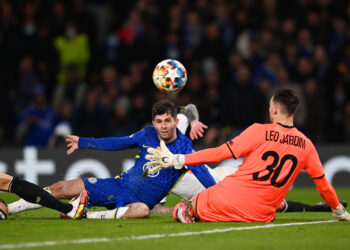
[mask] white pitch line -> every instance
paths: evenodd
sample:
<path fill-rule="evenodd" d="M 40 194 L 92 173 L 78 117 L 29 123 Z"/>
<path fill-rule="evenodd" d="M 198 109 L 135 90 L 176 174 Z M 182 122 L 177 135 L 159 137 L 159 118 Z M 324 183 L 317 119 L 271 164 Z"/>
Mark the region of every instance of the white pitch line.
<path fill-rule="evenodd" d="M 55 241 L 33 242 L 22 243 L 14 244 L 4 244 L 0 245 L 0 249 L 26 248 L 61 245 L 74 244 L 81 244 L 103 242 L 119 241 L 142 240 L 160 238 L 174 237 L 189 236 L 205 234 L 210 234 L 227 232 L 234 231 L 252 230 L 259 229 L 281 227 L 285 227 L 303 225 L 330 223 L 337 222 L 337 220 L 329 220 L 325 221 L 303 222 L 292 223 L 278 224 L 272 224 L 262 225 L 247 227 L 233 227 L 193 232 L 186 232 L 163 234 L 155 234 L 135 236 L 130 236 L 111 238 L 86 238 L 73 240 Z"/>

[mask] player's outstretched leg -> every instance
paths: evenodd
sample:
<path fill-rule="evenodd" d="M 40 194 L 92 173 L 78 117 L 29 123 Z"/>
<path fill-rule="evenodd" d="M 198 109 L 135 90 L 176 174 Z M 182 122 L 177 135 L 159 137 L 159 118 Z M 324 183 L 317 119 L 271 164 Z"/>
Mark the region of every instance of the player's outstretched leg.
<path fill-rule="evenodd" d="M 82 217 L 83 212 L 88 200 L 87 190 L 83 190 L 77 198 L 73 198 L 70 202 L 70 203 L 73 207 L 73 208 L 69 213 L 68 211 L 67 216 L 73 219 L 81 219 Z"/>
<path fill-rule="evenodd" d="M 52 186 L 42 189 L 36 185 L 17 178 L 14 178 L 10 186 L 9 191 L 16 194 L 21 197 L 24 198 L 12 203 L 8 204 L 9 214 L 15 214 L 24 211 L 32 209 L 36 209 L 42 207 L 42 205 L 50 208 L 55 209 L 65 214 L 71 211 L 72 207 L 70 203 L 64 203 L 58 200 L 59 199 L 71 198 L 79 195 L 84 188 L 84 185 L 81 179 L 66 181 L 61 181 L 52 185 Z"/>
<path fill-rule="evenodd" d="M 61 212 L 67 213 L 72 209 L 72 205 L 60 201 L 50 194 L 49 190 L 45 190 L 34 184 L 18 178 L 13 178 L 9 186 L 9 192 L 14 193 L 23 198 L 16 202 L 8 205 L 9 214 L 14 214 L 25 210 L 32 209 L 40 208 L 42 206 L 57 210 Z"/>
<path fill-rule="evenodd" d="M 320 202 L 316 204 L 311 206 L 311 210 L 309 211 L 322 212 L 330 212 L 332 211 L 331 207 L 324 202 Z M 347 207 L 347 202 L 344 200 L 339 199 L 340 204 L 345 208 Z"/>
<path fill-rule="evenodd" d="M 320 202 L 314 205 L 309 205 L 304 203 L 284 200 L 280 207 L 277 211 L 280 212 L 330 212 L 332 211 L 331 207 L 324 202 Z M 345 207 L 347 206 L 347 202 L 343 200 L 340 199 L 339 202 Z"/>
<path fill-rule="evenodd" d="M 183 199 L 174 207 L 173 216 L 174 218 L 182 223 L 194 223 L 195 221 L 194 217 L 194 213 L 191 205 L 191 201 Z"/>
<path fill-rule="evenodd" d="M 9 204 L 8 203 L 8 207 L 9 215 L 17 214 L 18 213 L 29 210 L 38 209 L 42 207 L 42 205 L 37 203 L 33 203 L 26 200 L 23 198 Z M 51 193 L 48 187 L 46 187 L 42 190 L 48 192 L 51 196 Z M 42 196 L 45 197 L 46 197 L 46 195 Z M 45 201 L 45 198 L 44 199 Z"/>

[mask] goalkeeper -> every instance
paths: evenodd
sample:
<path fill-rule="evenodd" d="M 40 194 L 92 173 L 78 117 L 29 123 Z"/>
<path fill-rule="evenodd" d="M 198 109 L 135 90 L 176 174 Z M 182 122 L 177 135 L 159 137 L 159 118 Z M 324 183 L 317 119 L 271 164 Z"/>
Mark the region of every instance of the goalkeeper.
<path fill-rule="evenodd" d="M 162 141 L 160 149 L 149 148 L 146 158 L 153 161 L 146 163 L 150 167 L 150 174 L 163 168 L 174 167 L 181 170 L 185 164 L 194 164 L 213 163 L 227 159 L 245 156 L 243 163 L 235 174 L 227 177 L 216 185 L 201 192 L 191 201 L 182 200 L 174 209 L 174 217 L 184 223 L 193 223 L 195 219 L 203 221 L 231 221 L 254 222 L 273 222 L 277 210 L 300 171 L 304 169 L 313 179 L 318 191 L 323 199 L 332 209 L 335 219 L 350 221 L 350 215 L 340 203 L 334 189 L 325 177 L 324 171 L 314 146 L 310 140 L 293 126 L 293 119 L 299 100 L 293 91 L 288 89 L 282 89 L 277 91 L 270 101 L 269 111 L 271 124 L 254 124 L 242 132 L 239 136 L 216 148 L 208 149 L 185 155 L 179 154 L 175 155 L 169 151 Z"/>
<path fill-rule="evenodd" d="M 199 121 L 199 114 L 195 104 L 189 104 L 182 111 L 183 114 L 178 115 L 179 122 L 177 127 L 184 135 L 189 125 L 191 125 L 190 136 L 192 140 L 203 137 L 204 128 L 208 128 Z M 187 171 L 186 173 L 172 189 L 171 192 L 185 199 L 190 199 L 196 196 L 197 194 L 206 189 L 190 171 Z M 325 203 L 323 201 L 313 205 L 309 205 L 304 203 L 286 200 L 284 200 L 277 209 L 276 212 L 329 212 L 333 210 Z M 222 166 L 214 168 L 211 168 L 205 165 L 212 176 L 217 183 L 223 180 L 225 177 L 235 173 L 238 168 L 231 166 Z M 173 209 L 172 207 L 166 207 L 162 205 L 166 202 L 166 196 L 159 205 L 158 203 L 152 211 L 153 213 L 170 214 L 172 213 Z M 338 200 L 344 207 L 348 206 L 345 200 Z"/>

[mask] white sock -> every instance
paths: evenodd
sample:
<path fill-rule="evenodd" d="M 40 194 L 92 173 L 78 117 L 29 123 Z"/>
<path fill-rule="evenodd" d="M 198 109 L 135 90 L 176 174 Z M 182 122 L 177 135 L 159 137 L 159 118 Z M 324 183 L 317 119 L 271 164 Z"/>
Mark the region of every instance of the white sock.
<path fill-rule="evenodd" d="M 8 214 L 11 215 L 15 214 L 28 210 L 37 209 L 42 207 L 42 205 L 35 203 L 31 203 L 23 199 L 18 200 L 18 201 L 8 204 Z M 43 189 L 47 191 L 47 192 L 51 193 L 49 187 L 47 187 Z"/>
<path fill-rule="evenodd" d="M 87 212 L 87 219 L 118 219 L 122 218 L 122 217 L 129 208 L 130 207 L 122 207 L 112 210 L 103 211 L 95 212 Z"/>
<path fill-rule="evenodd" d="M 183 134 L 185 134 L 187 129 L 189 125 L 189 122 L 187 117 L 183 114 L 177 114 L 177 118 L 179 121 L 177 127 Z"/>
<path fill-rule="evenodd" d="M 279 211 L 282 212 L 286 212 L 288 208 L 288 204 L 286 200 L 285 199 L 281 202 L 285 204 L 285 208 L 284 206 L 283 210 Z"/>
<path fill-rule="evenodd" d="M 41 208 L 42 207 L 40 204 L 32 203 L 28 202 L 23 199 L 21 199 L 17 201 L 12 203 L 8 204 L 8 211 L 9 215 L 17 214 L 18 213 L 28 210 Z"/>

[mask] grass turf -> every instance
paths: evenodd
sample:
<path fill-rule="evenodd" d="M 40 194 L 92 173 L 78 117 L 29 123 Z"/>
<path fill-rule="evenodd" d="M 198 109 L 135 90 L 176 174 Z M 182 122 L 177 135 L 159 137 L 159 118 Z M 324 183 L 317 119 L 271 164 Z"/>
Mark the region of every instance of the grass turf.
<path fill-rule="evenodd" d="M 118 220 L 86 220 L 76 221 L 59 219 L 58 212 L 44 208 L 37 210 L 29 211 L 9 217 L 7 221 L 0 221 L 0 250 L 7 244 L 54 241 L 52 246 L 33 247 L 30 249 L 82 249 L 87 247 L 91 249 L 113 248 L 124 249 L 193 249 L 197 248 L 206 249 L 232 249 L 236 248 L 253 249 L 348 249 L 350 244 L 350 223 L 344 222 L 272 228 L 266 228 L 198 235 L 155 238 L 138 240 L 129 238 L 133 236 L 190 232 L 237 227 L 249 227 L 269 224 L 257 223 L 198 223 L 189 225 L 177 223 L 168 215 L 151 214 L 150 219 Z M 278 224 L 327 220 L 332 220 L 332 213 L 278 213 L 274 224 Z M 287 199 L 311 204 L 321 201 L 315 188 L 294 189 L 289 192 Z M 350 202 L 350 188 L 336 188 L 338 196 Z M 91 238 L 97 239 L 106 238 L 106 242 L 84 243 L 73 244 L 70 240 L 89 239 Z M 9 202 L 18 199 L 15 195 L 0 192 L 0 197 Z M 180 199 L 172 194 L 168 199 L 167 205 L 172 206 Z M 12 245 L 12 247 L 20 247 L 20 245 Z M 61 243 L 68 240 L 67 244 Z M 121 237 L 129 237 L 122 240 Z"/>

